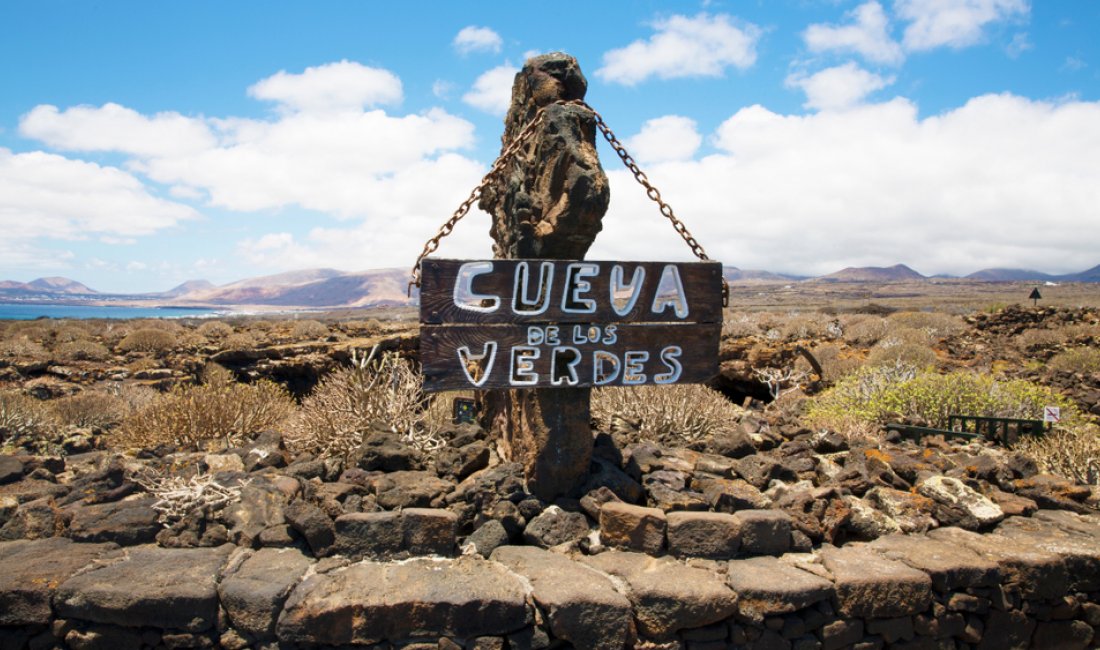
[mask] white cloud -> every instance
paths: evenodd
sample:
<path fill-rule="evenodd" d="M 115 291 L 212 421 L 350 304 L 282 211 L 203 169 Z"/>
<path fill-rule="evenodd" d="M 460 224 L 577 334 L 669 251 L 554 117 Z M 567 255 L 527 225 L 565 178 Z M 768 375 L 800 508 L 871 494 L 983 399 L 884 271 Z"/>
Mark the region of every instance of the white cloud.
<path fill-rule="evenodd" d="M 453 40 L 453 45 L 456 51 L 463 55 L 473 52 L 481 52 L 500 53 L 502 45 L 502 39 L 499 34 L 490 28 L 470 25 L 460 30 Z"/>
<path fill-rule="evenodd" d="M 638 134 L 626 140 L 625 145 L 634 157 L 641 162 L 651 163 L 692 159 L 702 142 L 702 137 L 699 133 L 695 121 L 684 116 L 669 115 L 646 121 Z"/>
<path fill-rule="evenodd" d="M 987 25 L 1027 14 L 1030 8 L 1027 0 L 895 0 L 895 11 L 898 17 L 910 23 L 905 29 L 903 42 L 906 49 L 912 51 L 923 51 L 945 46 L 957 49 L 979 43 L 983 37 L 983 30 Z"/>
<path fill-rule="evenodd" d="M 985 95 L 944 114 L 921 119 L 915 106 L 903 98 L 846 111 L 784 116 L 755 105 L 738 111 L 719 127 L 713 141 L 721 152 L 695 161 L 659 164 L 645 171 L 712 257 L 735 266 L 820 274 L 851 266 L 906 263 L 921 271 L 965 273 L 992 266 L 1027 267 L 1056 272 L 1080 271 L 1100 262 L 1100 229 L 1096 228 L 1096 208 L 1100 200 L 1100 102 L 1045 103 L 1011 95 Z M 589 255 L 593 259 L 690 259 L 687 249 L 628 174 L 617 169 L 609 173 L 614 199 L 602 233 Z"/>
<path fill-rule="evenodd" d="M 491 69 L 478 77 L 470 91 L 463 95 L 464 102 L 480 110 L 496 115 L 503 115 L 509 107 L 514 79 L 519 69 L 507 63 Z"/>
<path fill-rule="evenodd" d="M 825 69 L 812 75 L 792 74 L 786 80 L 787 86 L 801 88 L 806 94 L 807 100 L 803 106 L 819 110 L 841 110 L 860 103 L 868 95 L 893 83 L 893 77 L 886 78 L 866 70 L 850 62 L 843 65 Z"/>
<path fill-rule="evenodd" d="M 1027 32 L 1020 32 L 1015 34 L 1010 42 L 1006 47 L 1006 54 L 1011 58 L 1016 59 L 1024 52 L 1033 49 L 1033 45 L 1029 40 Z"/>
<path fill-rule="evenodd" d="M 130 237 L 148 235 L 199 215 L 192 208 L 158 198 L 150 194 L 140 180 L 122 170 L 42 152 L 13 153 L 0 147 L 0 231 L 5 241 L 27 241 L 44 237 L 74 239 L 94 235 Z"/>
<path fill-rule="evenodd" d="M 101 107 L 79 106 L 60 111 L 53 105 L 39 105 L 21 118 L 19 129 L 21 135 L 39 140 L 55 148 L 73 151 L 116 151 L 142 156 L 183 154 L 201 150 L 214 144 L 216 138 L 202 121 L 171 112 L 159 113 L 150 117 L 114 103 L 107 103 Z"/>
<path fill-rule="evenodd" d="M 814 52 L 836 51 L 857 53 L 872 62 L 887 64 L 899 64 L 905 57 L 899 44 L 892 39 L 889 33 L 889 22 L 882 5 L 873 0 L 860 5 L 845 15 L 853 23 L 839 26 L 824 24 L 814 24 L 809 26 L 803 34 L 804 41 L 809 49 Z"/>
<path fill-rule="evenodd" d="M 449 98 L 450 94 L 454 89 L 454 83 L 446 80 L 438 79 L 432 83 L 432 95 L 440 99 L 445 99 Z"/>
<path fill-rule="evenodd" d="M 603 55 L 603 65 L 594 73 L 606 82 L 634 85 L 654 76 L 661 79 L 702 76 L 721 76 L 730 65 L 744 70 L 756 62 L 756 45 L 762 31 L 750 22 L 737 26 L 729 15 L 701 13 L 693 17 L 674 15 L 669 18 L 655 21 L 652 25 L 656 33 L 647 40 L 637 40 L 622 48 L 609 51 Z"/>
<path fill-rule="evenodd" d="M 285 109 L 310 111 L 359 109 L 365 107 L 400 104 L 403 96 L 402 84 L 397 76 L 385 69 L 368 67 L 353 61 L 344 60 L 308 68 L 299 75 L 282 71 L 256 83 L 248 89 L 249 95 L 258 99 L 276 102 Z"/>

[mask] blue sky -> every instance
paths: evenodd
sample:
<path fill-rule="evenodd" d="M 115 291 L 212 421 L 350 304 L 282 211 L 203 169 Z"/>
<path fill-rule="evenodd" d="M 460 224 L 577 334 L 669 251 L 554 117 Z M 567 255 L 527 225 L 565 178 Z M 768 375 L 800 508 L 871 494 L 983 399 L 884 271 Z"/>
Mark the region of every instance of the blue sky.
<path fill-rule="evenodd" d="M 989 266 L 1029 267 L 1055 273 L 1082 270 L 1100 262 L 1100 1 L 946 0 L 691 2 L 561 2 L 546 4 L 479 2 L 24 2 L 0 1 L 0 237 L 0 280 L 64 274 L 102 291 L 158 291 L 195 277 L 222 283 L 256 275 L 321 266 L 352 270 L 410 265 L 425 240 L 469 192 L 498 153 L 503 111 L 514 72 L 530 54 L 560 50 L 576 55 L 589 80 L 589 97 L 714 258 L 736 266 L 818 275 L 849 266 L 907 263 L 923 273 L 966 273 Z M 591 259 L 688 259 L 688 252 L 605 145 L 600 154 L 611 179 L 612 205 Z M 439 251 L 450 258 L 488 255 L 488 217 L 474 212 Z"/>

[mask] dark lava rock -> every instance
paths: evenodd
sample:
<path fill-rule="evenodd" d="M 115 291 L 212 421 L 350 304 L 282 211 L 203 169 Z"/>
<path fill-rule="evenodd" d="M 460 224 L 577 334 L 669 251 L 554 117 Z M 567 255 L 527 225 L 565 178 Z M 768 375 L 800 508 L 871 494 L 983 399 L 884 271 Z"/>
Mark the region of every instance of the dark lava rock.
<path fill-rule="evenodd" d="M 711 438 L 709 447 L 714 453 L 731 458 L 742 458 L 756 453 L 756 448 L 750 435 L 740 427 L 730 432 L 717 435 Z"/>
<path fill-rule="evenodd" d="M 289 504 L 284 510 L 284 515 L 289 525 L 303 537 L 315 556 L 321 557 L 328 553 L 335 540 L 335 530 L 333 522 L 320 508 L 302 500 L 298 500 Z"/>
<path fill-rule="evenodd" d="M 455 486 L 453 482 L 438 477 L 433 473 L 425 471 L 398 471 L 376 477 L 371 483 L 379 506 L 388 509 L 411 507 L 432 507 L 436 499 L 453 490 Z"/>
<path fill-rule="evenodd" d="M 484 441 L 475 441 L 460 448 L 444 447 L 437 454 L 435 463 L 437 472 L 442 476 L 448 476 L 460 481 L 477 471 L 484 469 L 488 466 L 491 455 L 489 447 Z"/>
<path fill-rule="evenodd" d="M 69 527 L 68 536 L 78 542 L 113 542 L 123 546 L 129 546 L 154 542 L 161 526 L 158 520 L 159 513 L 151 507 L 156 500 L 150 497 L 91 505 L 70 507 L 72 517 Z"/>
<path fill-rule="evenodd" d="M 0 456 L 0 484 L 10 483 L 18 480 L 22 478 L 24 470 L 24 465 L 22 461 L 14 456 L 6 455 Z"/>
<path fill-rule="evenodd" d="M 349 456 L 349 464 L 367 471 L 380 471 L 391 472 L 417 470 L 422 469 L 422 464 L 419 451 L 405 443 L 399 434 L 384 430 L 375 429 L 368 433 L 360 447 Z"/>
<path fill-rule="evenodd" d="M 567 512 L 555 506 L 552 506 L 530 521 L 524 531 L 524 538 L 527 543 L 544 548 L 548 548 L 553 546 L 578 540 L 587 535 L 589 531 L 589 525 L 586 517 L 583 513 L 575 512 Z"/>

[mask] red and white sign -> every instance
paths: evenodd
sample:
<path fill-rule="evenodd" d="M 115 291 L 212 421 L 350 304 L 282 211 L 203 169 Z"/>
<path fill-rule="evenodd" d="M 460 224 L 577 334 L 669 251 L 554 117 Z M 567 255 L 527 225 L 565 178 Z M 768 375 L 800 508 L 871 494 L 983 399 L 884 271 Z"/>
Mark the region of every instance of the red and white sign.
<path fill-rule="evenodd" d="M 1046 423 L 1059 423 L 1061 419 L 1060 412 L 1060 407 L 1054 406 L 1046 406 L 1044 409 L 1043 421 Z"/>

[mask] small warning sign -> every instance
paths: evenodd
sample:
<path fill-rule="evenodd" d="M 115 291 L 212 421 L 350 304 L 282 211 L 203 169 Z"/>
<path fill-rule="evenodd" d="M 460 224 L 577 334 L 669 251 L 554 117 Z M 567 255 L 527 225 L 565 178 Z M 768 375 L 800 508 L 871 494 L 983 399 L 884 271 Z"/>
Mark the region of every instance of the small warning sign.
<path fill-rule="evenodd" d="M 1048 423 L 1059 423 L 1061 419 L 1060 414 L 1060 407 L 1054 406 L 1044 406 L 1043 422 Z"/>

